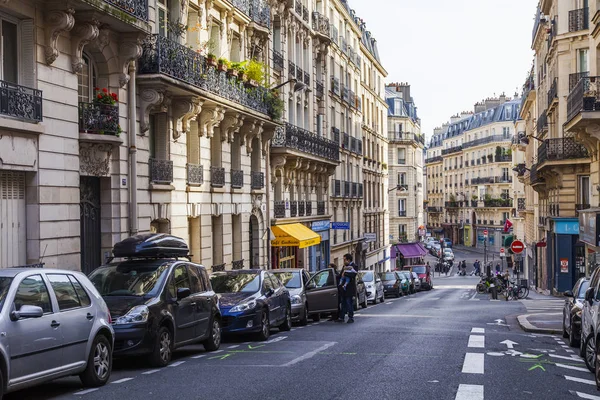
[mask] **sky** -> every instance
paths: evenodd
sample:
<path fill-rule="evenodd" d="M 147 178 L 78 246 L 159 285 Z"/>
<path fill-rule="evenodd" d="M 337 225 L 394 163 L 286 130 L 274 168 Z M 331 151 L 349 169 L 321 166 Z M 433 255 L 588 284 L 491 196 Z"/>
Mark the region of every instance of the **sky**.
<path fill-rule="evenodd" d="M 363 20 L 376 39 L 382 64 L 389 74 L 385 82 L 408 82 L 411 86 L 411 94 L 417 106 L 423 133 L 430 138 L 434 128 L 440 126 L 452 116 L 463 111 L 472 111 L 475 103 L 488 97 L 498 96 L 504 92 L 508 96 L 513 96 L 518 91 L 519 96 L 532 63 L 531 39 L 535 13 L 538 0 L 505 0 L 501 2 L 485 0 L 349 0 L 350 5 Z"/>

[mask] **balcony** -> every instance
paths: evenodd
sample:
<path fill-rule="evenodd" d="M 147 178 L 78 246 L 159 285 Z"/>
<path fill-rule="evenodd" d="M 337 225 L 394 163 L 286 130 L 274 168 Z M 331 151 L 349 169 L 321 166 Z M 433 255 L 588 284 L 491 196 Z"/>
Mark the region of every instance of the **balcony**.
<path fill-rule="evenodd" d="M 524 198 L 518 198 L 517 201 L 517 211 L 525 211 L 526 209 L 526 199 Z"/>
<path fill-rule="evenodd" d="M 264 188 L 265 182 L 265 177 L 263 172 L 255 171 L 251 171 L 251 189 L 256 190 L 260 190 Z"/>
<path fill-rule="evenodd" d="M 446 202 L 445 203 L 445 208 L 459 208 L 460 206 L 460 202 L 456 201 L 448 201 Z"/>
<path fill-rule="evenodd" d="M 302 8 L 302 18 L 304 22 L 308 23 L 309 21 L 309 15 L 310 15 L 307 7 L 303 5 Z"/>
<path fill-rule="evenodd" d="M 406 210 L 399 210 L 398 212 L 398 216 L 401 217 L 406 217 L 407 215 L 407 214 Z"/>
<path fill-rule="evenodd" d="M 296 217 L 298 212 L 298 201 L 291 201 L 290 204 L 290 217 Z"/>
<path fill-rule="evenodd" d="M 211 266 L 212 273 L 213 272 L 220 272 L 225 271 L 225 268 L 226 264 L 222 263 L 224 264 L 219 264 Z"/>
<path fill-rule="evenodd" d="M 444 210 L 440 207 L 427 207 L 427 212 L 432 213 L 442 213 L 443 211 Z"/>
<path fill-rule="evenodd" d="M 587 150 L 584 146 L 576 142 L 574 137 L 564 137 L 566 138 L 550 139 L 546 139 L 538 148 L 538 164 L 540 165 L 547 161 L 556 161 L 578 159 L 584 159 L 589 157 Z"/>
<path fill-rule="evenodd" d="M 220 188 L 224 187 L 225 183 L 225 169 L 221 167 L 212 167 L 210 168 L 211 180 L 211 187 L 216 188 Z"/>
<path fill-rule="evenodd" d="M 534 185 L 541 184 L 545 183 L 545 179 L 539 174 L 538 169 L 538 163 L 531 165 L 530 172 L 530 181 L 531 185 Z"/>
<path fill-rule="evenodd" d="M 109 4 L 134 17 L 143 21 L 148 21 L 148 0 L 103 0 L 104 2 Z"/>
<path fill-rule="evenodd" d="M 443 160 L 442 156 L 434 156 L 436 157 L 432 157 L 425 160 L 425 163 L 428 164 L 437 162 L 441 162 Z"/>
<path fill-rule="evenodd" d="M 165 160 L 153 158 L 149 158 L 149 168 L 150 182 L 158 184 L 168 184 L 172 183 L 173 179 L 173 161 L 169 160 Z"/>
<path fill-rule="evenodd" d="M 354 198 L 358 197 L 358 183 L 353 183 L 351 184 L 352 192 L 352 197 Z"/>
<path fill-rule="evenodd" d="M 332 127 L 332 133 L 333 141 L 339 145 L 340 141 L 340 130 L 337 128 L 336 127 Z"/>
<path fill-rule="evenodd" d="M 231 187 L 234 189 L 241 189 L 244 185 L 244 175 L 243 170 L 239 170 L 231 169 L 230 173 L 231 175 Z"/>
<path fill-rule="evenodd" d="M 502 135 L 493 135 L 482 138 L 476 139 L 472 141 L 464 143 L 462 146 L 463 150 L 464 149 L 494 142 L 511 142 L 511 137 Z"/>
<path fill-rule="evenodd" d="M 329 19 L 315 10 L 312 14 L 312 29 L 318 34 L 329 39 L 330 37 L 330 26 Z"/>
<path fill-rule="evenodd" d="M 593 112 L 600 111 L 600 77 L 592 76 L 594 77 L 582 77 L 575 86 L 568 96 L 567 105 L 567 125 L 575 124 L 580 121 L 573 122 L 573 119 L 579 115 L 581 120 L 596 120 L 600 116 L 586 115 L 589 112 Z"/>
<path fill-rule="evenodd" d="M 495 162 L 512 162 L 512 155 L 496 155 L 494 158 Z"/>
<path fill-rule="evenodd" d="M 279 51 L 275 50 L 273 50 L 273 66 L 274 70 L 282 72 L 284 68 L 284 61 L 283 56 Z"/>
<path fill-rule="evenodd" d="M 578 72 L 580 73 L 575 73 L 569 74 L 569 92 L 571 92 L 577 84 L 582 78 L 586 78 L 589 77 L 589 72 Z"/>
<path fill-rule="evenodd" d="M 279 149 L 279 148 L 299 151 L 311 155 L 319 157 L 334 163 L 339 163 L 339 144 L 324 137 L 315 134 L 286 122 L 285 128 L 277 128 L 274 136 L 271 142 L 272 149 Z"/>
<path fill-rule="evenodd" d="M 342 96 L 341 96 L 343 101 L 344 102 L 349 105 L 350 103 L 350 92 L 348 87 L 344 85 L 342 85 L 342 92 L 341 90 Z"/>
<path fill-rule="evenodd" d="M 232 270 L 239 270 L 244 268 L 244 260 L 242 259 L 243 260 L 238 260 L 232 261 Z"/>
<path fill-rule="evenodd" d="M 505 208 L 512 208 L 513 204 L 513 203 L 512 199 L 490 199 L 488 200 L 484 200 L 484 207 Z"/>
<path fill-rule="evenodd" d="M 340 88 L 340 80 L 337 78 L 333 76 L 331 76 L 331 92 L 336 95 L 339 96 L 341 95 Z"/>
<path fill-rule="evenodd" d="M 30 122 L 42 122 L 42 91 L 14 84 L 4 81 L 0 81 L 0 115 L 24 120 Z"/>
<path fill-rule="evenodd" d="M 460 146 L 456 146 L 442 150 L 442 155 L 444 155 L 456 153 L 460 152 L 463 150 L 463 146 L 462 145 Z"/>
<path fill-rule="evenodd" d="M 100 104 L 80 102 L 79 105 L 79 129 L 80 133 L 104 135 L 119 136 L 122 131 L 119 122 L 119 112 L 118 105 Z"/>
<path fill-rule="evenodd" d="M 308 216 L 312 216 L 312 201 L 306 201 L 305 204 L 305 215 Z"/>
<path fill-rule="evenodd" d="M 350 145 L 350 137 L 347 133 L 343 133 L 343 145 L 342 143 L 343 148 L 348 149 L 349 149 Z"/>
<path fill-rule="evenodd" d="M 388 140 L 394 142 L 412 142 L 424 144 L 424 139 L 422 135 L 418 135 L 414 133 L 398 131 L 388 131 Z"/>
<path fill-rule="evenodd" d="M 569 32 L 576 32 L 588 29 L 589 27 L 589 11 L 588 6 L 584 8 L 569 11 Z"/>
<path fill-rule="evenodd" d="M 270 8 L 266 1 L 258 0 L 232 0 L 234 7 L 241 11 L 249 17 L 254 22 L 266 28 L 270 28 L 271 19 Z"/>
<path fill-rule="evenodd" d="M 204 170 L 202 165 L 192 164 L 187 163 L 187 184 L 191 186 L 198 186 L 204 184 Z"/>
<path fill-rule="evenodd" d="M 575 209 L 577 212 L 588 209 L 591 207 L 590 204 L 576 204 L 575 207 Z"/>
<path fill-rule="evenodd" d="M 208 92 L 263 114 L 271 115 L 272 109 L 267 101 L 268 89 L 263 87 L 247 88 L 243 82 L 228 76 L 227 72 L 221 71 L 208 65 L 205 57 L 192 49 L 157 34 L 148 36 L 142 45 L 143 52 L 139 62 L 139 75 L 161 74 L 204 91 Z"/>
<path fill-rule="evenodd" d="M 548 92 L 548 103 L 546 103 L 550 106 L 554 101 L 558 101 L 558 79 L 556 78 L 555 77 L 552 83 Z"/>
<path fill-rule="evenodd" d="M 275 218 L 285 218 L 286 210 L 286 202 L 284 201 L 275 201 L 274 204 L 274 214 Z"/>
<path fill-rule="evenodd" d="M 326 202 L 324 201 L 317 201 L 317 215 L 321 216 L 325 215 L 326 209 Z"/>
<path fill-rule="evenodd" d="M 298 216 L 301 217 L 305 216 L 305 202 L 303 201 L 299 201 L 298 204 Z"/>
<path fill-rule="evenodd" d="M 544 110 L 539 116 L 537 122 L 537 127 L 536 125 L 537 133 L 539 134 L 547 130 L 548 128 L 548 123 L 547 110 Z"/>
<path fill-rule="evenodd" d="M 293 61 L 288 61 L 288 65 L 289 75 L 295 78 L 299 79 L 301 79 L 296 77 L 296 68 L 297 70 L 295 63 L 291 62 Z"/>

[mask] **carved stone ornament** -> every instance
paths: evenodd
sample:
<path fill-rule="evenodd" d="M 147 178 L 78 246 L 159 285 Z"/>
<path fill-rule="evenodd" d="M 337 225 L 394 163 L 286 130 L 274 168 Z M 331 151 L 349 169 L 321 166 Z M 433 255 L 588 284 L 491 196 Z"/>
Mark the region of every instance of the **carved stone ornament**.
<path fill-rule="evenodd" d="M 140 133 L 144 134 L 144 133 L 148 131 L 150 126 L 149 119 L 151 109 L 162 104 L 164 97 L 165 93 L 163 89 L 159 89 L 143 88 L 140 93 L 140 109 L 141 113 L 140 118 Z"/>
<path fill-rule="evenodd" d="M 90 46 L 92 46 L 100 52 L 103 52 L 106 47 L 110 44 L 110 30 L 106 24 L 99 25 L 99 32 L 98 36 L 94 40 L 90 42 Z"/>
<path fill-rule="evenodd" d="M 261 210 L 263 197 L 263 194 L 256 194 L 252 195 L 252 214 L 258 216 L 262 214 Z"/>
<path fill-rule="evenodd" d="M 286 161 L 286 157 L 284 156 L 276 156 L 271 158 L 271 168 L 272 178 L 271 182 L 274 187 L 278 180 L 278 177 L 277 172 L 278 174 L 278 171 L 283 178 L 285 167 Z"/>
<path fill-rule="evenodd" d="M 80 170 L 81 175 L 101 177 L 109 175 L 110 165 L 110 158 L 112 150 L 112 144 L 104 143 L 95 143 L 79 142 Z"/>
<path fill-rule="evenodd" d="M 129 81 L 129 65 L 141 57 L 143 51 L 142 46 L 142 39 L 137 34 L 132 36 L 121 36 L 119 51 L 119 61 L 122 68 L 122 72 L 119 76 L 119 83 L 122 88 L 126 86 Z"/>
<path fill-rule="evenodd" d="M 94 20 L 76 23 L 72 31 L 72 73 L 78 73 L 82 71 L 84 65 L 83 54 L 83 50 L 86 45 L 97 38 L 99 34 L 99 30 L 100 22 L 94 19 Z"/>
<path fill-rule="evenodd" d="M 214 134 L 214 128 L 221 123 L 224 117 L 225 113 L 224 107 L 216 106 L 212 106 L 203 108 L 200 114 L 199 119 L 199 130 L 200 136 L 205 136 L 208 138 L 212 138 Z"/>
<path fill-rule="evenodd" d="M 174 140 L 176 140 L 183 134 L 188 134 L 190 131 L 190 121 L 195 118 L 200 114 L 203 103 L 203 101 L 195 97 L 186 97 L 184 98 L 176 98 L 173 100 L 172 115 L 176 123 L 173 135 Z"/>
<path fill-rule="evenodd" d="M 246 150 L 249 155 L 252 151 L 252 143 L 254 138 L 260 136 L 263 130 L 264 122 L 259 120 L 255 120 L 250 124 L 245 125 L 242 131 L 242 139 L 241 143 L 246 145 Z"/>
<path fill-rule="evenodd" d="M 228 143 L 232 143 L 234 139 L 234 135 L 240 131 L 240 129 L 244 123 L 245 117 L 244 115 L 241 115 L 236 112 L 226 112 L 222 122 L 220 126 L 221 130 L 221 140 L 223 141 L 227 140 Z"/>
<path fill-rule="evenodd" d="M 75 10 L 71 8 L 64 10 L 51 10 L 47 12 L 46 19 L 46 29 L 45 60 L 48 65 L 52 65 L 59 55 L 58 44 L 58 39 L 61 34 L 69 31 L 73 28 L 75 21 L 74 16 Z"/>

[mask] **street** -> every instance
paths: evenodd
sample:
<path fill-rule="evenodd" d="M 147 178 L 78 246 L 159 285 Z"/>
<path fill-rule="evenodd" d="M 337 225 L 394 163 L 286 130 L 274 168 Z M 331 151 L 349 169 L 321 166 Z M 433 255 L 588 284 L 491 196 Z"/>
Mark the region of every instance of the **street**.
<path fill-rule="evenodd" d="M 535 303 L 535 309 L 544 308 L 560 312 L 560 300 L 491 301 L 487 295 L 477 295 L 474 289 L 479 277 L 452 276 L 434 279 L 434 290 L 387 301 L 358 311 L 355 324 L 337 324 L 324 319 L 304 327 L 296 326 L 289 332 L 274 331 L 269 341 L 257 343 L 246 337 L 226 340 L 218 352 L 206 353 L 202 346 L 190 346 L 175 352 L 173 362 L 165 369 L 149 369 L 139 360 L 120 360 L 115 363 L 110 383 L 98 389 L 83 389 L 77 377 L 62 379 L 40 386 L 7 395 L 5 399 L 129 399 L 175 398 L 181 400 L 218 399 L 364 399 L 368 398 L 389 399 L 405 398 L 474 400 L 479 399 L 554 399 L 575 398 L 600 399 L 593 382 L 593 377 L 582 361 L 560 336 L 532 334 L 521 331 L 515 317 L 528 311 L 528 302 Z"/>

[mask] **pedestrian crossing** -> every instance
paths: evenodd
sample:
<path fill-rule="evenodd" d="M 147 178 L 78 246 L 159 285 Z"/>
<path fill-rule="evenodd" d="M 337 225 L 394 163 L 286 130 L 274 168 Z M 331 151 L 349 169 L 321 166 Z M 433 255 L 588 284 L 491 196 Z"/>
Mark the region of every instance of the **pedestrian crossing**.
<path fill-rule="evenodd" d="M 538 300 L 532 299 L 523 299 L 525 300 L 520 300 L 527 310 L 527 313 L 553 313 L 562 312 L 564 305 L 565 300 L 557 299 L 542 299 Z"/>
<path fill-rule="evenodd" d="M 580 357 L 572 354 L 565 356 L 554 354 L 549 354 L 550 358 L 554 360 L 560 359 L 562 362 L 555 361 L 551 364 L 545 364 L 550 368 L 552 364 L 557 368 L 551 372 L 557 373 L 560 376 L 565 379 L 565 383 L 569 392 L 576 397 L 584 399 L 596 400 L 600 400 L 600 396 L 597 395 L 596 385 L 593 374 L 585 367 L 584 360 Z M 564 339 L 558 337 L 554 337 L 558 346 L 565 347 Z"/>

